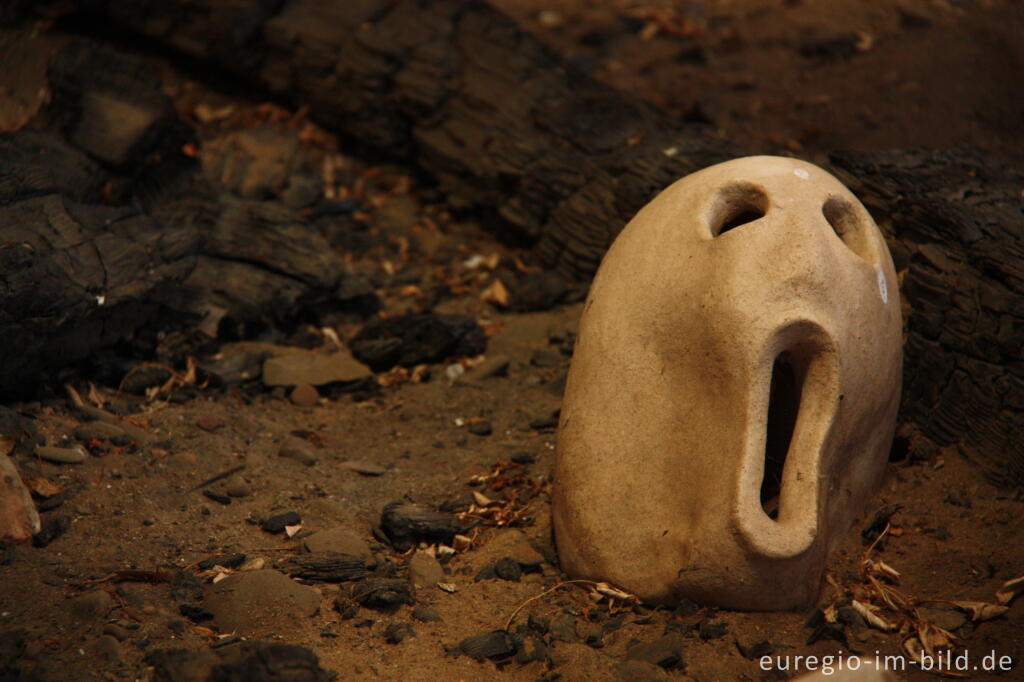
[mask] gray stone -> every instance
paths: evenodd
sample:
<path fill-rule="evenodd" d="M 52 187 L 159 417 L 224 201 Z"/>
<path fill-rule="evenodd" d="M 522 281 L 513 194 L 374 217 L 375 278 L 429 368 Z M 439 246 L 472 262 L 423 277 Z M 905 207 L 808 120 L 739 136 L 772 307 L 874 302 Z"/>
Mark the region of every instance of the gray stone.
<path fill-rule="evenodd" d="M 373 555 L 365 540 L 348 530 L 341 528 L 331 528 L 314 533 L 304 539 L 303 543 L 306 550 L 311 553 L 334 552 L 359 557 L 368 562 L 373 561 Z"/>
<path fill-rule="evenodd" d="M 245 479 L 237 475 L 228 478 L 225 484 L 225 491 L 230 497 L 241 498 L 250 496 L 253 492 L 252 487 Z"/>
<path fill-rule="evenodd" d="M 320 595 L 315 589 L 302 586 L 275 570 L 264 569 L 247 572 L 236 573 L 210 587 L 203 606 L 214 615 L 214 621 L 223 633 L 234 632 L 246 634 L 268 627 L 278 630 L 286 625 L 281 621 L 296 620 L 310 617 L 317 613 L 320 605 Z"/>
<path fill-rule="evenodd" d="M 616 669 L 619 679 L 623 682 L 660 682 L 668 680 L 669 677 L 665 670 L 658 666 L 644 661 L 634 660 L 630 660 L 617 664 Z"/>
<path fill-rule="evenodd" d="M 681 666 L 683 660 L 684 644 L 683 636 L 677 633 L 671 633 L 648 643 L 640 644 L 629 648 L 627 654 L 627 660 L 634 661 L 641 661 L 669 669 Z"/>
<path fill-rule="evenodd" d="M 84 622 L 96 620 L 105 617 L 108 612 L 113 606 L 113 601 L 110 595 L 106 591 L 97 589 L 85 593 L 74 598 L 71 602 L 71 610 L 75 617 Z"/>
<path fill-rule="evenodd" d="M 443 580 L 444 576 L 443 569 L 437 559 L 426 552 L 418 551 L 413 554 L 408 563 L 409 579 L 416 587 L 432 587 Z"/>
<path fill-rule="evenodd" d="M 387 472 L 386 468 L 378 464 L 364 460 L 349 460 L 340 463 L 340 467 L 367 476 L 380 476 Z"/>
<path fill-rule="evenodd" d="M 484 361 L 467 372 L 460 380 L 468 382 L 478 381 L 487 378 L 506 375 L 510 364 L 510 360 L 508 356 L 503 354 L 494 354 L 486 357 Z"/>
<path fill-rule="evenodd" d="M 414 608 L 412 612 L 412 617 L 422 622 L 442 622 L 443 619 L 438 611 L 431 607 L 421 605 Z"/>
<path fill-rule="evenodd" d="M 304 442 L 296 438 L 289 438 L 280 446 L 279 453 L 280 456 L 292 459 L 308 466 L 312 466 L 316 464 L 317 460 L 312 448 Z"/>
<path fill-rule="evenodd" d="M 72 464 L 81 463 L 85 461 L 88 455 L 84 448 L 78 444 L 70 448 L 43 446 L 36 446 L 36 454 L 43 459 L 55 463 L 67 463 Z"/>
<path fill-rule="evenodd" d="M 121 645 L 118 639 L 112 635 L 105 634 L 99 638 L 97 645 L 97 649 L 100 656 L 108 662 L 120 662 L 123 658 L 123 654 Z"/>
<path fill-rule="evenodd" d="M 576 630 L 576 619 L 572 616 L 568 614 L 563 614 L 558 617 L 551 623 L 549 632 L 555 640 L 568 643 L 574 643 L 579 641 L 579 636 Z"/>
<path fill-rule="evenodd" d="M 303 384 L 319 386 L 336 382 L 349 382 L 363 379 L 371 375 L 370 369 L 356 360 L 345 350 L 339 350 L 333 353 L 315 352 L 291 347 L 286 353 L 267 359 L 263 365 L 263 383 L 268 387 L 283 386 L 295 386 Z"/>
<path fill-rule="evenodd" d="M 119 437 L 123 437 L 127 436 L 126 431 L 120 427 L 114 424 L 98 420 L 82 424 L 75 428 L 73 433 L 76 439 L 85 442 L 93 440 L 111 440 Z"/>

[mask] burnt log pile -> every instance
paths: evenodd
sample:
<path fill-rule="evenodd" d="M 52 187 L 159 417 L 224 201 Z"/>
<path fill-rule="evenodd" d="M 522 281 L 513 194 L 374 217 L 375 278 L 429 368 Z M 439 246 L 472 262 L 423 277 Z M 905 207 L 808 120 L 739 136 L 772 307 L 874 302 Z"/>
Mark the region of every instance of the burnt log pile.
<path fill-rule="evenodd" d="M 743 151 L 699 126 L 684 124 L 573 69 L 503 14 L 483 3 L 448 0 L 427 3 L 191 0 L 117 2 L 88 0 L 56 23 L 57 29 L 78 35 L 52 61 L 48 75 L 54 95 L 37 130 L 0 138 L 0 247 L 5 287 L 0 290 L 0 393 L 15 396 L 28 381 L 140 329 L 168 312 L 199 325 L 287 314 L 308 304 L 373 307 L 372 288 L 349 273 L 342 258 L 309 224 L 308 211 L 248 195 L 226 197 L 213 192 L 194 160 L 181 153 L 190 142 L 152 71 L 136 58 L 94 42 L 97 37 L 132 47 L 157 46 L 197 71 L 240 82 L 260 97 L 288 103 L 361 148 L 411 166 L 433 179 L 452 207 L 466 209 L 506 241 L 532 249 L 546 265 L 583 282 L 592 275 L 614 236 L 639 208 L 670 182 L 702 167 L 741 155 Z M 901 433 L 921 457 L 953 444 L 1003 486 L 1024 486 L 1024 325 L 1024 173 L 998 159 L 967 149 L 832 155 L 833 168 L 863 200 L 884 229 L 902 278 L 908 318 Z"/>

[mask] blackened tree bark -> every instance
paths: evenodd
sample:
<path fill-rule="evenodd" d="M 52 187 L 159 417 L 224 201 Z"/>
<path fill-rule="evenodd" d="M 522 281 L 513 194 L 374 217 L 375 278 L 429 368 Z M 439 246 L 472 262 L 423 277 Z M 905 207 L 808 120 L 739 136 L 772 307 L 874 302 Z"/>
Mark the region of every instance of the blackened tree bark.
<path fill-rule="evenodd" d="M 308 108 L 322 124 L 387 153 L 414 163 L 436 178 L 452 198 L 493 218 L 492 228 L 534 248 L 546 262 L 582 279 L 592 274 L 608 245 L 627 220 L 659 190 L 682 175 L 742 153 L 727 142 L 672 121 L 649 106 L 575 72 L 499 12 L 479 1 L 303 0 L 132 0 L 87 0 L 81 3 L 93 16 L 168 47 L 272 94 Z M 903 420 L 920 448 L 956 444 L 1003 485 L 1024 485 L 1022 346 L 1022 178 L 992 159 L 964 150 L 876 155 L 835 154 L 834 163 L 880 218 L 904 276 L 909 312 Z"/>

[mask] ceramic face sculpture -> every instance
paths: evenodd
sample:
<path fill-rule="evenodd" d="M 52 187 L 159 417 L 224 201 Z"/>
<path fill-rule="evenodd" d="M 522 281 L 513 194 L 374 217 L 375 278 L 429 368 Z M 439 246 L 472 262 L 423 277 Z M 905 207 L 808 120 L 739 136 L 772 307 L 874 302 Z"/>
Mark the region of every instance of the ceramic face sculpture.
<path fill-rule="evenodd" d="M 562 567 L 572 576 L 610 582 L 653 603 L 670 603 L 681 598 L 738 609 L 801 609 L 816 600 L 829 547 L 848 529 L 883 476 L 894 428 L 901 378 L 901 313 L 895 273 L 884 239 L 862 204 L 834 177 L 814 165 L 788 158 L 750 157 L 715 165 L 676 182 L 641 210 L 616 239 L 599 269 L 583 313 L 561 413 L 553 506 L 555 535 Z"/>

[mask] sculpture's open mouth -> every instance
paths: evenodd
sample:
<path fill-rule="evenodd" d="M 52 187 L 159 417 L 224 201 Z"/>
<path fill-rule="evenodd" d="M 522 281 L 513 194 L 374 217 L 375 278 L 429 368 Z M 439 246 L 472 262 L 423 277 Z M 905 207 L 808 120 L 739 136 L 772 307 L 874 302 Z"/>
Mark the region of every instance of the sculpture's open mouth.
<path fill-rule="evenodd" d="M 744 536 L 768 555 L 782 557 L 795 555 L 807 549 L 815 538 L 818 525 L 821 461 L 825 444 L 839 404 L 839 366 L 837 350 L 830 336 L 817 324 L 807 319 L 787 324 L 777 331 L 766 349 L 763 388 L 764 394 L 754 407 L 749 423 L 751 429 L 764 429 L 760 434 L 751 433 L 748 440 L 749 476 L 740 486 L 747 500 L 740 505 L 739 525 Z"/>

